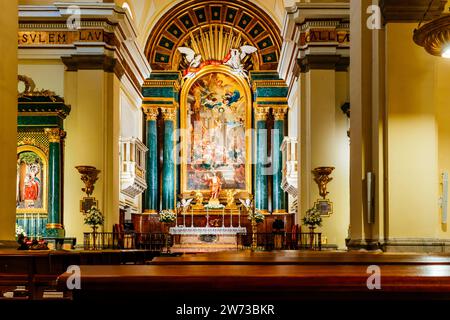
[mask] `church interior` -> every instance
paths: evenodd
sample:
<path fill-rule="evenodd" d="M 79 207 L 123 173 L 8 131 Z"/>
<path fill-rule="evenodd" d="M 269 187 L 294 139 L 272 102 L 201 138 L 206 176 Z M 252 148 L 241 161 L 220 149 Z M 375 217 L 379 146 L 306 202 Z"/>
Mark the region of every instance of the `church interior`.
<path fill-rule="evenodd" d="M 450 301 L 450 232 L 448 225 L 450 149 L 450 5 L 448 0 L 81 0 L 58 2 L 48 0 L 3 0 L 0 15 L 0 143 L 2 147 L 0 197 L 0 305 L 35 303 L 50 307 L 95 303 L 151 302 L 168 304 L 167 317 L 235 314 L 249 310 L 214 310 L 196 306 L 232 301 L 251 306 L 249 315 L 277 316 L 303 301 L 378 301 L 431 300 Z"/>

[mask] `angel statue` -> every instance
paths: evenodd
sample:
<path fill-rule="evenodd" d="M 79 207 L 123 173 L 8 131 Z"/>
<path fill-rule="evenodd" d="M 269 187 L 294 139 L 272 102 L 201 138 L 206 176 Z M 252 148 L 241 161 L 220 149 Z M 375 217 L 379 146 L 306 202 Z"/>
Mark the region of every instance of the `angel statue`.
<path fill-rule="evenodd" d="M 253 53 L 257 51 L 257 48 L 252 46 L 246 45 L 240 47 L 240 49 L 231 49 L 229 53 L 224 60 L 224 64 L 229 66 L 231 67 L 233 72 L 248 79 L 247 70 L 244 69 L 244 65 L 242 63 L 243 59 L 248 55 Z"/>
<path fill-rule="evenodd" d="M 186 212 L 188 209 L 190 205 L 190 204 L 193 200 L 193 198 L 189 198 L 191 199 L 181 199 L 180 204 L 179 202 L 179 206 L 183 213 L 187 213 Z"/>
<path fill-rule="evenodd" d="M 195 51 L 188 47 L 179 47 L 178 50 L 181 54 L 186 56 L 186 59 L 189 64 L 189 67 L 185 70 L 184 74 L 184 78 L 191 78 L 195 76 L 196 75 L 196 71 L 190 69 L 200 68 L 202 58 L 201 54 L 196 54 Z"/>

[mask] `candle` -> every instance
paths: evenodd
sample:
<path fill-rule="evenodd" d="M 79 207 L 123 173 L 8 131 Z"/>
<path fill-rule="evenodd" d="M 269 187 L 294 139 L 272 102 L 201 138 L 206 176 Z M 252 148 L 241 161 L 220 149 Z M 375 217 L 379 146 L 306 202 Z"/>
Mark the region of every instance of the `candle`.
<path fill-rule="evenodd" d="M 193 229 L 194 225 L 194 220 L 193 207 L 191 207 L 191 226 Z"/>

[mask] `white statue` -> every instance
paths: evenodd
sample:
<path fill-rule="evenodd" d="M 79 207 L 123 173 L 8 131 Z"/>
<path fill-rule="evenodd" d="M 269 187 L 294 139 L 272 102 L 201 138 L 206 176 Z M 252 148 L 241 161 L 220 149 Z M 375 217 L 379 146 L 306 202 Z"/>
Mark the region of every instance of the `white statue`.
<path fill-rule="evenodd" d="M 202 58 L 201 54 L 196 54 L 195 51 L 188 47 L 179 47 L 178 50 L 180 53 L 186 56 L 186 59 L 189 64 L 189 66 L 185 73 L 186 73 L 184 77 L 187 78 L 191 78 L 195 76 L 196 75 L 196 71 L 190 70 L 192 68 L 196 68 L 200 67 Z"/>
<path fill-rule="evenodd" d="M 232 71 L 237 74 L 246 78 L 248 78 L 247 72 L 244 68 L 242 61 L 246 56 L 253 53 L 257 51 L 257 48 L 252 46 L 246 45 L 240 47 L 240 49 L 231 49 L 229 54 L 225 60 L 224 59 L 224 64 L 229 66 L 233 69 Z"/>

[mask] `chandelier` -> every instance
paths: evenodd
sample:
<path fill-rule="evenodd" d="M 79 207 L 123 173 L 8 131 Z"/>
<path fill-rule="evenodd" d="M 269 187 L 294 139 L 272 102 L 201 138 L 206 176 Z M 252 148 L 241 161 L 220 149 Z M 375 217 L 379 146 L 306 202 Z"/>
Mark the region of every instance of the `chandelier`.
<path fill-rule="evenodd" d="M 427 52 L 432 55 L 446 58 L 450 58 L 450 14 L 445 14 L 440 17 L 433 20 L 423 25 L 422 26 L 422 22 L 426 17 L 433 1 L 431 0 L 427 10 L 419 24 L 418 28 L 414 30 L 413 41 L 418 45 L 424 47 Z"/>

